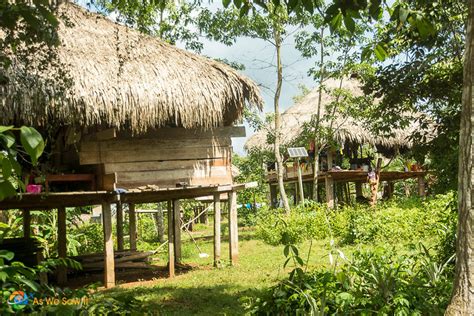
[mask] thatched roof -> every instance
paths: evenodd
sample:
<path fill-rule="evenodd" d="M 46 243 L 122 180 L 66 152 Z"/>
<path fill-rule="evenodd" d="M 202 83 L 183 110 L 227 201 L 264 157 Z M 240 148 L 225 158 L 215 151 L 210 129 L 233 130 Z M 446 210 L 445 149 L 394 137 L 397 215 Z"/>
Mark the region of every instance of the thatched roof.
<path fill-rule="evenodd" d="M 29 71 L 29 67 L 14 60 L 8 74 L 9 79 L 6 96 L 0 104 L 0 124 L 24 124 L 44 126 L 52 121 L 83 126 L 101 125 L 132 129 L 136 132 L 142 132 L 150 128 L 169 125 L 190 128 L 207 128 L 229 124 L 241 118 L 245 105 L 261 107 L 263 102 L 256 84 L 227 65 L 183 50 L 152 37 L 113 22 L 107 18 L 70 3 L 59 5 L 58 11 L 61 21 L 58 31 L 60 44 L 57 48 L 57 61 L 42 72 Z M 57 75 L 58 71 L 62 71 L 64 78 L 70 78 L 70 85 L 64 93 L 60 91 L 61 85 L 51 87 L 47 77 Z"/>
<path fill-rule="evenodd" d="M 388 148 L 401 147 L 410 147 L 413 145 L 409 138 L 417 127 L 414 122 L 409 128 L 394 130 L 391 137 L 384 137 L 375 135 L 367 128 L 363 122 L 347 114 L 343 115 L 336 112 L 334 116 L 334 120 L 325 120 L 321 121 L 321 126 L 328 128 L 332 128 L 333 136 L 337 142 L 342 143 L 348 142 L 362 144 L 381 145 Z M 319 89 L 315 88 L 299 102 L 295 104 L 285 111 L 281 116 L 281 141 L 282 145 L 288 145 L 292 144 L 299 138 L 303 131 L 305 124 L 309 124 L 312 118 L 317 112 L 317 108 L 319 93 Z M 327 106 L 336 100 L 337 93 L 349 92 L 353 97 L 360 97 L 364 96 L 360 82 L 355 79 L 344 79 L 340 90 L 340 80 L 332 79 L 328 79 L 324 84 L 324 88 L 322 96 L 321 117 L 326 113 Z M 273 122 L 249 138 L 245 145 L 246 149 L 260 148 L 269 150 L 271 146 L 267 142 L 268 133 L 274 131 Z"/>

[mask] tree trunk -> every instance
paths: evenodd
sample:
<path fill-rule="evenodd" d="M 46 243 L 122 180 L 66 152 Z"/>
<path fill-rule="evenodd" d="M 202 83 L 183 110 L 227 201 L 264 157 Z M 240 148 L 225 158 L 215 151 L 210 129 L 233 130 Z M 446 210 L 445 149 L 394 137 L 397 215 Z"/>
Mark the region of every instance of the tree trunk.
<path fill-rule="evenodd" d="M 275 22 L 274 29 L 274 36 L 276 52 L 277 64 L 277 84 L 274 99 L 275 125 L 275 136 L 274 151 L 276 159 L 277 165 L 277 175 L 280 194 L 284 209 L 289 213 L 290 209 L 284 185 L 284 168 L 282 158 L 280 151 L 280 124 L 281 126 L 280 118 L 279 101 L 280 97 L 283 78 L 282 75 L 281 50 L 281 36 L 279 28 L 278 22 Z"/>
<path fill-rule="evenodd" d="M 473 175 L 472 171 L 473 163 L 473 153 L 472 142 L 473 132 L 472 127 L 474 116 L 472 109 L 473 70 L 474 46 L 474 40 L 472 32 L 474 13 L 474 5 L 472 1 L 469 1 L 469 14 L 467 26 L 466 45 L 464 65 L 464 78 L 462 104 L 461 127 L 460 132 L 458 190 L 459 198 L 458 205 L 459 209 L 456 248 L 456 271 L 452 299 L 444 315 L 472 315 L 474 312 L 474 235 L 473 231 L 474 225 L 474 212 L 472 203 L 473 193 Z"/>
<path fill-rule="evenodd" d="M 320 31 L 320 73 L 318 93 L 318 99 L 316 119 L 315 127 L 314 148 L 314 152 L 315 156 L 314 161 L 313 186 L 313 200 L 318 202 L 318 187 L 319 165 L 319 155 L 321 147 L 320 144 L 320 140 L 318 136 L 321 117 L 322 93 L 323 88 L 322 83 L 323 85 L 325 67 L 324 66 L 324 27 L 322 27 Z"/>

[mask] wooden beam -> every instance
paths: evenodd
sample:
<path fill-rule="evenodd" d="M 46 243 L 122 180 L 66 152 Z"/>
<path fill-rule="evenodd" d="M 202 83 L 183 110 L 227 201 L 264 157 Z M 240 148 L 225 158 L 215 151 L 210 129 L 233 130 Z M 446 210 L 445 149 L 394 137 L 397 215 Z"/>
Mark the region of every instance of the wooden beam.
<path fill-rule="evenodd" d="M 220 261 L 221 255 L 221 215 L 220 194 L 215 194 L 214 197 L 213 205 L 214 211 L 214 267 L 220 267 L 221 263 Z"/>
<path fill-rule="evenodd" d="M 59 259 L 65 259 L 67 255 L 67 247 L 66 224 L 66 211 L 65 207 L 59 207 L 58 210 L 58 250 L 57 248 L 58 254 Z M 57 270 L 57 281 L 59 285 L 65 285 L 67 282 L 67 267 L 63 266 L 59 266 Z"/>
<path fill-rule="evenodd" d="M 110 128 L 101 131 L 95 132 L 95 133 L 91 135 L 94 139 L 99 141 L 108 140 L 112 139 L 117 137 L 117 132 L 115 128 Z"/>
<path fill-rule="evenodd" d="M 103 232 L 104 232 L 104 285 L 107 289 L 115 286 L 115 270 L 114 253 L 113 244 L 112 221 L 111 208 L 109 203 L 106 202 L 102 204 Z"/>
<path fill-rule="evenodd" d="M 177 264 L 181 262 L 181 212 L 180 201 L 178 200 L 173 200 L 173 214 L 174 236 L 174 243 L 175 263 Z"/>
<path fill-rule="evenodd" d="M 172 201 L 168 201 L 167 206 L 167 211 L 168 233 L 168 265 L 169 277 L 172 278 L 175 276 L 175 269 L 174 248 L 174 226 Z"/>
<path fill-rule="evenodd" d="M 101 183 L 102 187 L 101 189 L 109 191 L 114 191 L 116 188 L 116 184 L 118 180 L 117 175 L 117 173 L 113 172 L 115 173 L 105 174 L 102 177 L 102 181 Z"/>
<path fill-rule="evenodd" d="M 229 192 L 229 253 L 231 265 L 236 265 L 238 262 L 238 229 L 237 206 L 237 193 L 234 191 Z"/>
<path fill-rule="evenodd" d="M 162 148 L 145 147 L 138 156 L 136 151 L 107 151 L 103 152 L 99 151 L 79 152 L 80 164 L 82 165 L 106 163 L 117 163 L 138 162 L 164 160 L 189 160 L 200 159 L 223 158 L 232 157 L 231 147 L 227 146 L 221 147 L 208 147 L 184 148 L 180 147 L 166 150 L 162 150 Z"/>
<path fill-rule="evenodd" d="M 23 224 L 23 235 L 25 240 L 27 241 L 30 239 L 31 233 L 31 215 L 29 210 L 22 210 Z"/>
<path fill-rule="evenodd" d="M 175 128 L 161 128 L 153 130 L 150 130 L 147 132 L 138 136 L 134 136 L 131 132 L 127 131 L 123 131 L 119 132 L 119 137 L 122 138 L 136 139 L 151 138 L 179 139 L 188 138 L 210 138 L 233 137 L 246 137 L 245 126 L 224 126 L 222 127 L 218 127 L 207 130 L 197 129 Z"/>
<path fill-rule="evenodd" d="M 124 224 L 123 219 L 123 209 L 122 204 L 123 203 L 120 202 L 116 203 L 116 222 L 117 242 L 117 250 L 120 251 L 124 250 L 124 237 L 123 228 Z"/>
<path fill-rule="evenodd" d="M 136 247 L 137 235 L 137 224 L 136 219 L 135 204 L 131 203 L 129 205 L 129 227 L 130 245 L 130 249 L 132 250 L 136 250 L 137 246 Z"/>

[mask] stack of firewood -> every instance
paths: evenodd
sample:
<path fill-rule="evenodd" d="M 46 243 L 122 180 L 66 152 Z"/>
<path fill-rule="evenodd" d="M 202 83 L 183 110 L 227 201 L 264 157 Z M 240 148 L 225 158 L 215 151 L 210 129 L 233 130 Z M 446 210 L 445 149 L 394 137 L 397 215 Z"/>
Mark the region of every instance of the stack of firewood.
<path fill-rule="evenodd" d="M 115 264 L 115 268 L 118 269 L 134 268 L 137 269 L 147 269 L 154 267 L 148 263 L 153 260 L 149 257 L 156 253 L 153 251 L 149 251 L 145 252 L 129 250 L 125 250 L 123 251 L 116 251 L 114 254 Z M 104 253 L 95 253 L 91 254 L 73 257 L 73 259 L 81 263 L 84 271 L 96 271 L 103 270 L 104 266 Z"/>

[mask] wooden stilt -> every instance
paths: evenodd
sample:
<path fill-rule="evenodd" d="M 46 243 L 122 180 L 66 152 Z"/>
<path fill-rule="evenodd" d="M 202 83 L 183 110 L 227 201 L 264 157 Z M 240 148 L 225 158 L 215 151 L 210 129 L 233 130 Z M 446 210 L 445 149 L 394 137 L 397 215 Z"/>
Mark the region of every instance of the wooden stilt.
<path fill-rule="evenodd" d="M 329 208 L 334 208 L 334 182 L 332 177 L 328 175 L 325 178 L 326 197 L 326 201 Z"/>
<path fill-rule="evenodd" d="M 116 205 L 116 222 L 117 242 L 117 250 L 120 251 L 124 249 L 124 244 L 123 223 L 123 211 L 122 204 L 123 203 L 119 202 Z"/>
<path fill-rule="evenodd" d="M 178 200 L 173 200 L 173 212 L 174 234 L 174 243 L 175 263 L 177 264 L 181 262 L 181 214 L 180 201 Z"/>
<path fill-rule="evenodd" d="M 66 258 L 67 254 L 67 247 L 66 240 L 67 242 L 66 231 L 66 210 L 63 206 L 58 209 L 58 258 L 62 259 Z M 57 270 L 57 281 L 59 285 L 65 285 L 67 282 L 67 267 L 63 266 L 59 266 Z"/>
<path fill-rule="evenodd" d="M 130 249 L 132 250 L 136 250 L 137 248 L 136 244 L 137 238 L 137 225 L 135 208 L 135 204 L 129 204 L 129 227 L 130 245 Z"/>
<path fill-rule="evenodd" d="M 424 197 L 426 196 L 425 185 L 425 180 L 424 176 L 419 176 L 418 179 L 418 192 L 420 197 Z"/>
<path fill-rule="evenodd" d="M 273 208 L 277 208 L 278 206 L 277 190 L 277 186 L 275 185 L 271 185 L 271 184 L 269 185 L 270 189 L 270 199 L 271 207 Z"/>
<path fill-rule="evenodd" d="M 26 241 L 30 239 L 31 233 L 31 215 L 29 210 L 22 210 L 23 222 L 23 234 L 24 238 Z"/>
<path fill-rule="evenodd" d="M 160 202 L 157 205 L 157 213 L 153 214 L 154 222 L 155 220 L 155 225 L 159 242 L 162 243 L 164 242 L 164 221 L 163 216 L 164 218 L 163 210 Z"/>
<path fill-rule="evenodd" d="M 355 182 L 356 198 L 359 197 L 363 197 L 362 187 L 362 183 L 360 182 Z"/>
<path fill-rule="evenodd" d="M 219 193 L 214 195 L 213 207 L 214 209 L 214 267 L 220 267 L 221 247 L 221 216 L 220 199 L 220 195 Z"/>
<path fill-rule="evenodd" d="M 102 203 L 103 233 L 104 231 L 104 285 L 107 289 L 115 286 L 115 268 L 113 243 L 112 224 L 112 219 L 111 208 L 109 203 Z"/>
<path fill-rule="evenodd" d="M 237 206 L 237 195 L 235 191 L 233 191 L 228 194 L 229 204 L 229 253 L 231 265 L 236 265 L 238 262 L 238 229 Z"/>
<path fill-rule="evenodd" d="M 172 202 L 168 201 L 167 206 L 167 210 L 168 232 L 168 267 L 169 277 L 172 278 L 175 276 L 175 269 L 174 248 L 174 228 L 173 209 Z"/>

